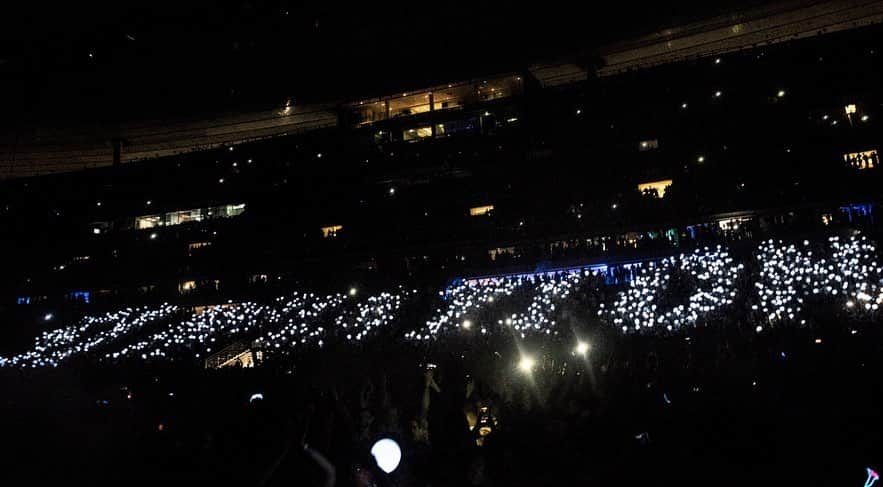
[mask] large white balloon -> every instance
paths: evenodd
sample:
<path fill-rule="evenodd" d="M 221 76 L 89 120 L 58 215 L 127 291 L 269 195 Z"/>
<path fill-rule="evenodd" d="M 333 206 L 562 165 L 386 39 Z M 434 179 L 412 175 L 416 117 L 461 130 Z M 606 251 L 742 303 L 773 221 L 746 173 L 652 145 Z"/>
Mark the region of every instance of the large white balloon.
<path fill-rule="evenodd" d="M 393 439 L 385 438 L 376 442 L 371 449 L 371 453 L 375 460 L 379 468 L 388 474 L 394 471 L 400 463 L 402 454 L 399 446 Z"/>

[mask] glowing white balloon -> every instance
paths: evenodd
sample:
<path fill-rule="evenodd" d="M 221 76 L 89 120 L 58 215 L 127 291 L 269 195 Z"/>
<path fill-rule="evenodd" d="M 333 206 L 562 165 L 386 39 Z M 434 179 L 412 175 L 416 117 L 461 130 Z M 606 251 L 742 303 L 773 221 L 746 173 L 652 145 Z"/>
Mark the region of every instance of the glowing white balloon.
<path fill-rule="evenodd" d="M 402 454 L 399 445 L 393 440 L 388 438 L 384 438 L 375 442 L 370 451 L 371 455 L 374 457 L 378 467 L 388 474 L 394 471 L 400 463 Z"/>

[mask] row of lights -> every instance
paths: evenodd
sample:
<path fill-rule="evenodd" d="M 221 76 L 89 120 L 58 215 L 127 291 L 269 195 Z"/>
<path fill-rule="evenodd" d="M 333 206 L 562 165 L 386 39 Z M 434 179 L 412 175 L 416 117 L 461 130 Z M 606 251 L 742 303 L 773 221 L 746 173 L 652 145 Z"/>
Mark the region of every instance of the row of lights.
<path fill-rule="evenodd" d="M 258 328 L 263 332 L 256 342 L 269 351 L 291 352 L 293 346 L 322 346 L 327 339 L 335 337 L 355 344 L 380 329 L 392 327 L 398 321 L 400 308 L 416 291 L 400 290 L 355 300 L 359 290 L 353 286 L 348 292 L 321 296 L 310 293 L 295 293 L 266 304 L 244 302 L 213 307 L 181 319 L 177 306 L 167 305 L 124 310 L 95 317 L 86 317 L 75 325 L 40 334 L 31 350 L 9 358 L 0 358 L 0 365 L 25 367 L 56 366 L 68 358 L 110 346 L 123 337 L 140 332 L 147 325 L 162 330 L 105 355 L 106 359 L 139 358 L 143 360 L 167 359 L 187 350 L 197 359 Z M 828 258 L 814 254 L 807 240 L 801 246 L 768 240 L 759 245 L 756 255 L 760 268 L 754 284 L 758 301 L 752 308 L 761 333 L 765 325 L 784 320 L 806 322 L 799 317 L 806 297 L 819 294 L 842 298 L 845 309 L 873 313 L 883 304 L 883 267 L 875 258 L 876 247 L 864 237 L 842 240 L 833 236 L 828 242 Z M 601 302 L 598 317 L 625 332 L 674 331 L 720 314 L 736 297 L 736 283 L 745 269 L 722 248 L 706 248 L 656 261 L 630 265 L 632 277 L 610 305 Z M 405 333 L 406 340 L 425 341 L 459 329 L 466 333 L 504 333 L 525 338 L 527 334 L 559 335 L 556 313 L 587 276 L 598 276 L 599 269 L 579 268 L 566 271 L 470 279 L 439 293 L 446 306 L 437 309 L 421 328 Z M 493 324 L 477 322 L 475 317 L 499 300 L 506 307 L 508 298 L 523 288 L 532 294 L 525 311 L 505 314 Z M 695 286 L 685 303 L 664 307 L 659 304 L 675 272 L 687 278 Z M 587 342 L 577 342 L 573 354 L 584 355 L 590 350 Z M 44 321 L 54 320 L 53 314 L 45 314 Z"/>

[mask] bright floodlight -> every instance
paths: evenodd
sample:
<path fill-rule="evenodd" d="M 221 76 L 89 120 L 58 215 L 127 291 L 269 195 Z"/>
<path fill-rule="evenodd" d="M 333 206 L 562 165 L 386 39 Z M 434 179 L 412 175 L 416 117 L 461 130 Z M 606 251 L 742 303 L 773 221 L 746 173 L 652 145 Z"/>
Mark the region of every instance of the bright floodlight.
<path fill-rule="evenodd" d="M 256 394 L 252 394 L 249 400 L 250 403 L 254 403 L 256 401 L 265 399 L 262 393 L 254 393 Z"/>
<path fill-rule="evenodd" d="M 471 321 L 469 320 L 464 320 L 462 323 L 462 327 L 465 329 L 470 329 L 471 327 Z"/>
<path fill-rule="evenodd" d="M 581 355 L 586 355 L 590 347 L 588 343 L 580 341 L 577 344 L 576 348 L 576 352 Z"/>
<path fill-rule="evenodd" d="M 351 287 L 349 290 L 349 294 L 350 296 L 354 296 L 357 294 L 357 290 L 355 287 Z"/>
<path fill-rule="evenodd" d="M 531 372 L 535 365 L 535 361 L 532 357 L 528 356 L 522 356 L 519 362 L 518 367 L 522 372 L 527 373 Z"/>
<path fill-rule="evenodd" d="M 388 438 L 384 438 L 375 442 L 370 451 L 371 455 L 374 457 L 378 467 L 388 474 L 394 471 L 398 466 L 402 456 L 400 446 L 393 440 Z"/>

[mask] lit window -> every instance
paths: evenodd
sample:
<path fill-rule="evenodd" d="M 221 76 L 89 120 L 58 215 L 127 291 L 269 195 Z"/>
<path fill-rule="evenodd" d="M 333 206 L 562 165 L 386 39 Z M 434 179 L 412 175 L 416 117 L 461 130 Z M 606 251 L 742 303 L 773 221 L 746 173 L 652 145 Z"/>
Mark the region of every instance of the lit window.
<path fill-rule="evenodd" d="M 849 104 L 844 107 L 846 115 L 850 115 L 856 113 L 857 109 L 856 105 L 854 104 Z"/>
<path fill-rule="evenodd" d="M 160 215 L 148 215 L 146 216 L 136 217 L 136 229 L 146 229 L 153 228 L 157 226 L 161 225 L 162 220 Z"/>
<path fill-rule="evenodd" d="M 659 198 L 663 198 L 667 189 L 672 183 L 671 178 L 666 180 L 663 180 L 639 184 L 637 188 L 641 194 L 645 194 L 654 195 Z"/>
<path fill-rule="evenodd" d="M 658 149 L 659 144 L 658 139 L 649 139 L 640 141 L 639 146 L 639 151 L 647 151 L 651 150 Z"/>
<path fill-rule="evenodd" d="M 180 294 L 186 294 L 192 292 L 196 287 L 196 282 L 192 280 L 184 281 L 179 284 L 178 289 Z"/>
<path fill-rule="evenodd" d="M 253 284 L 260 283 L 267 283 L 270 277 L 266 274 L 255 274 L 250 276 L 249 277 L 249 282 Z"/>
<path fill-rule="evenodd" d="M 202 221 L 203 217 L 201 209 L 193 209 L 191 210 L 186 210 L 167 213 L 165 220 L 169 225 L 176 225 Z"/>
<path fill-rule="evenodd" d="M 431 126 L 425 126 L 423 127 L 413 128 L 404 130 L 403 135 L 403 141 L 412 141 L 432 137 L 432 130 Z"/>
<path fill-rule="evenodd" d="M 232 217 L 241 215 L 245 210 L 245 204 L 232 204 L 230 205 L 226 205 L 226 215 L 219 215 L 221 216 Z"/>
<path fill-rule="evenodd" d="M 733 218 L 721 220 L 718 221 L 718 225 L 721 230 L 737 230 L 740 226 L 745 224 L 751 221 L 753 219 L 750 217 L 744 217 L 740 218 Z"/>
<path fill-rule="evenodd" d="M 877 168 L 879 164 L 879 159 L 878 152 L 876 149 L 866 150 L 866 151 L 842 154 L 845 163 L 850 166 L 860 170 L 875 168 Z"/>
<path fill-rule="evenodd" d="M 241 215 L 245 210 L 246 204 L 231 204 L 214 207 L 190 209 L 159 214 L 147 215 L 135 217 L 135 229 L 148 229 L 160 226 L 177 225 L 193 222 L 199 222 L 207 219 L 224 218 L 228 218 Z"/>
<path fill-rule="evenodd" d="M 486 205 L 482 206 L 470 208 L 469 212 L 471 216 L 479 216 L 486 215 L 490 213 L 494 210 L 494 205 Z"/>
<path fill-rule="evenodd" d="M 338 232 L 343 229 L 343 225 L 333 225 L 329 226 L 321 227 L 322 235 L 323 233 L 323 238 L 333 238 L 337 236 Z"/>

